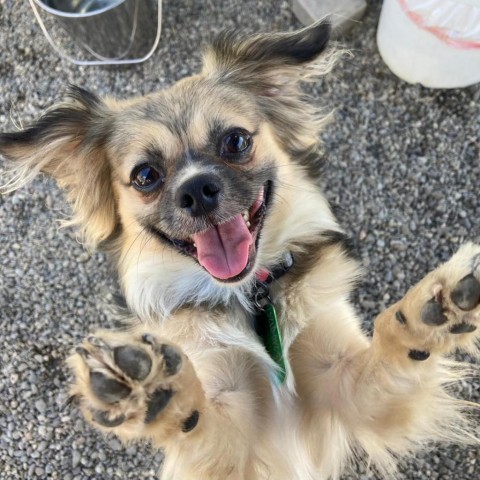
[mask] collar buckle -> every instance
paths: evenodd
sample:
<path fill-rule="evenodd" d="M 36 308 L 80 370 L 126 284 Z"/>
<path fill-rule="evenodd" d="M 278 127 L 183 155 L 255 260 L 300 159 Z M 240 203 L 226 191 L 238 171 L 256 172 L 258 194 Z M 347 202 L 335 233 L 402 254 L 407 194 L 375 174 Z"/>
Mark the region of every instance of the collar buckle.
<path fill-rule="evenodd" d="M 287 273 L 293 265 L 294 261 L 292 253 L 288 250 L 284 255 L 281 262 L 273 267 L 268 276 L 264 281 L 256 280 L 250 296 L 252 302 L 257 312 L 264 310 L 267 304 L 272 304 L 269 294 L 270 292 L 270 284 L 275 280 L 277 280 Z"/>

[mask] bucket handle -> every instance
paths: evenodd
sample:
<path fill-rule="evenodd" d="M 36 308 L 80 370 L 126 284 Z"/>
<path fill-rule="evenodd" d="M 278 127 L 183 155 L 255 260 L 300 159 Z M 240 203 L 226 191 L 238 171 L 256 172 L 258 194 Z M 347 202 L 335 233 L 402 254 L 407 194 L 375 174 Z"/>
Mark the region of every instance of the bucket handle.
<path fill-rule="evenodd" d="M 65 52 L 62 47 L 60 47 L 50 35 L 41 17 L 36 4 L 40 0 L 29 0 L 31 6 L 37 21 L 42 31 L 52 48 L 63 58 L 77 65 L 84 66 L 113 65 L 123 65 L 141 63 L 149 59 L 157 48 L 161 34 L 162 0 L 158 0 L 157 30 L 155 39 L 152 48 L 144 57 L 137 59 L 121 59 L 121 57 L 114 59 L 105 58 L 98 55 L 85 45 L 83 45 L 90 53 L 100 59 L 97 60 L 76 60 Z M 136 25 L 134 22 L 132 33 L 132 41 L 136 29 Z M 122 56 L 126 55 L 127 51 Z"/>

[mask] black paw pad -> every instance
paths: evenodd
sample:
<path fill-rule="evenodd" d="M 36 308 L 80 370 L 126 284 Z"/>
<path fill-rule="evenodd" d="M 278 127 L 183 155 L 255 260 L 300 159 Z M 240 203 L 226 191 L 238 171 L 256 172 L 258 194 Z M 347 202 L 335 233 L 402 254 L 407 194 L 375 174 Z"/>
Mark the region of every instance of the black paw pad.
<path fill-rule="evenodd" d="M 121 346 L 114 349 L 114 360 L 117 366 L 129 377 L 134 380 L 141 381 L 145 379 L 151 371 L 152 361 L 149 355 L 141 348 L 130 346 Z"/>
<path fill-rule="evenodd" d="M 155 420 L 158 415 L 167 405 L 173 395 L 173 391 L 170 389 L 163 389 L 159 388 L 153 392 L 148 403 L 146 416 L 145 419 L 145 423 L 150 423 Z"/>
<path fill-rule="evenodd" d="M 125 414 L 120 414 L 119 416 L 111 418 L 109 417 L 108 412 L 98 410 L 94 410 L 92 413 L 93 420 L 99 424 L 103 426 L 112 428 L 121 425 L 125 420 Z"/>
<path fill-rule="evenodd" d="M 480 283 L 472 273 L 461 279 L 451 294 L 451 300 L 461 309 L 466 311 L 471 310 L 477 306 L 480 302 Z"/>
<path fill-rule="evenodd" d="M 90 375 L 90 382 L 92 390 L 99 399 L 107 403 L 114 403 L 125 398 L 130 394 L 131 390 L 128 386 L 104 375 L 99 372 L 92 372 Z"/>
<path fill-rule="evenodd" d="M 399 310 L 395 313 L 395 315 L 396 319 L 402 324 L 406 324 L 407 322 L 405 315 Z"/>
<path fill-rule="evenodd" d="M 182 432 L 187 433 L 194 429 L 198 423 L 200 415 L 198 411 L 194 410 L 190 416 L 183 422 L 182 428 Z"/>
<path fill-rule="evenodd" d="M 176 374 L 180 369 L 182 362 L 182 358 L 179 352 L 174 347 L 164 344 L 160 347 L 160 351 L 164 358 L 165 368 L 166 374 L 170 376 Z"/>
<path fill-rule="evenodd" d="M 476 330 L 477 326 L 464 322 L 460 323 L 452 326 L 449 331 L 453 334 L 457 334 L 470 333 Z"/>
<path fill-rule="evenodd" d="M 427 360 L 429 358 L 430 354 L 429 352 L 416 350 L 411 350 L 408 355 L 412 360 L 421 361 Z"/>
<path fill-rule="evenodd" d="M 423 322 L 428 325 L 437 326 L 441 325 L 447 322 L 448 320 L 443 310 L 442 305 L 433 298 L 424 305 L 421 312 L 421 318 Z"/>

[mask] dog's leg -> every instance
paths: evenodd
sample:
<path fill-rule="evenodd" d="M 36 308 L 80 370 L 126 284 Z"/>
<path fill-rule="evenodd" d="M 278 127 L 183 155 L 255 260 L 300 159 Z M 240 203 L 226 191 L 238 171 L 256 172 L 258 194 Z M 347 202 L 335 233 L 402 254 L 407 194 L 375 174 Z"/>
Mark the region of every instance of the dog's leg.
<path fill-rule="evenodd" d="M 272 412 L 272 395 L 267 373 L 249 352 L 236 348 L 212 348 L 207 345 L 193 353 L 199 362 L 194 365 L 180 348 L 159 337 L 139 332 L 104 332 L 88 337 L 68 361 L 76 376 L 76 384 L 71 388 L 86 419 L 102 431 L 115 434 L 123 440 L 142 439 L 150 440 L 154 446 L 165 448 L 166 457 L 162 471 L 166 478 L 181 478 L 211 480 L 253 480 L 260 478 L 257 474 L 256 446 L 262 442 L 263 431 L 268 429 L 268 417 Z M 195 374 L 197 366 L 201 375 Z"/>
<path fill-rule="evenodd" d="M 396 456 L 409 453 L 416 444 L 435 440 L 464 441 L 473 440 L 472 429 L 461 414 L 465 404 L 449 395 L 447 385 L 461 377 L 466 367 L 444 357 L 458 347 L 477 355 L 480 335 L 480 246 L 466 244 L 448 262 L 429 274 L 406 294 L 404 298 L 379 315 L 376 320 L 373 338 L 370 343 L 360 332 L 355 316 L 346 301 L 341 301 L 315 323 L 306 328 L 292 347 L 291 356 L 297 389 L 303 403 L 304 429 L 309 448 L 317 453 L 315 463 L 328 475 L 337 476 L 350 455 L 363 450 L 386 475 L 394 470 Z"/>

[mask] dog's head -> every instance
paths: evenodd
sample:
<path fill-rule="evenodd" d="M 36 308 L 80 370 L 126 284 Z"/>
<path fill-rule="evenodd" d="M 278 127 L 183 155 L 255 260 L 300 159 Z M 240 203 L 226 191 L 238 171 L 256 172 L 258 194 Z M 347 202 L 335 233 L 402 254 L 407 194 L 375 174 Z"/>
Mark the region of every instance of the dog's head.
<path fill-rule="evenodd" d="M 70 89 L 70 101 L 52 108 L 37 123 L 22 131 L 0 135 L 0 153 L 12 162 L 17 173 L 9 187 L 16 188 L 42 171 L 54 176 L 67 193 L 73 209 L 73 222 L 79 226 L 88 244 L 110 243 L 118 255 L 119 268 L 130 304 L 142 314 L 166 312 L 186 301 L 221 301 L 246 291 L 254 276 L 277 262 L 290 242 L 310 233 L 320 198 L 311 199 L 313 183 L 304 170 L 317 148 L 319 129 L 323 119 L 302 93 L 299 82 L 330 70 L 335 54 L 324 53 L 330 33 L 329 23 L 321 22 L 297 32 L 254 36 L 243 38 L 228 33 L 218 37 L 206 53 L 202 73 L 182 80 L 167 90 L 128 101 L 102 100 L 77 86 Z M 332 221 L 327 211 L 324 222 Z"/>

